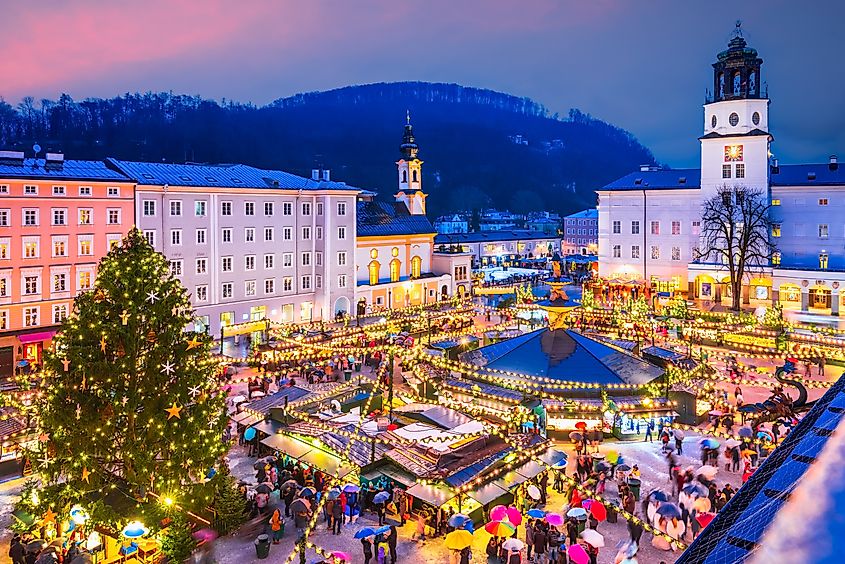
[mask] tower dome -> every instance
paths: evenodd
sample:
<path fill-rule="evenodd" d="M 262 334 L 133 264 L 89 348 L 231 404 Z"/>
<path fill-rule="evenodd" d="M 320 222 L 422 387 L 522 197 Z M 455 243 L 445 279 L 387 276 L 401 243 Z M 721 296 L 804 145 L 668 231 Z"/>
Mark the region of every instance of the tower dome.
<path fill-rule="evenodd" d="M 417 159 L 419 148 L 415 141 L 413 131 L 413 127 L 411 123 L 409 110 L 406 114 L 406 121 L 403 138 L 402 142 L 400 146 L 400 151 L 403 159 L 408 160 L 412 160 Z"/>
<path fill-rule="evenodd" d="M 712 65 L 714 69 L 714 79 L 713 102 L 728 100 L 765 98 L 765 94 L 761 94 L 761 81 L 760 68 L 763 62 L 755 49 L 749 47 L 742 33 L 741 22 L 737 22 L 727 49 L 717 54 L 717 61 Z"/>

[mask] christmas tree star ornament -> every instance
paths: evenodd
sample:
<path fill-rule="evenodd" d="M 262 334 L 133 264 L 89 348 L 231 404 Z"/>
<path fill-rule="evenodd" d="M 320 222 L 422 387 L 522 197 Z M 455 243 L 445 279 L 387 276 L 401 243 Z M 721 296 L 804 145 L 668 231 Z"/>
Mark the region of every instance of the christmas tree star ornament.
<path fill-rule="evenodd" d="M 168 361 L 169 362 L 165 362 L 162 366 L 161 372 L 163 373 L 167 373 L 169 375 L 173 373 L 174 369 L 174 364 Z"/>
<path fill-rule="evenodd" d="M 169 420 L 174 417 L 181 419 L 180 411 L 184 408 L 182 406 L 178 406 L 175 401 L 170 407 L 164 410 L 168 413 L 167 419 Z"/>
<path fill-rule="evenodd" d="M 153 304 L 157 301 L 158 297 L 157 293 L 153 291 L 151 291 L 147 293 L 147 295 L 146 300 L 152 304 Z"/>
<path fill-rule="evenodd" d="M 187 342 L 187 346 L 186 350 L 191 350 L 191 349 L 199 347 L 201 345 L 201 341 L 200 341 L 195 337 L 197 336 L 192 336 L 190 340 Z"/>
<path fill-rule="evenodd" d="M 49 439 L 49 434 L 43 432 L 38 435 L 38 438 L 39 442 L 46 443 Z"/>
<path fill-rule="evenodd" d="M 48 509 L 44 514 L 42 517 L 42 522 L 44 523 L 48 523 L 52 522 L 55 523 L 56 521 L 57 514 L 52 511 L 52 508 L 48 508 Z"/>
<path fill-rule="evenodd" d="M 100 341 L 100 347 L 102 352 L 105 353 L 106 351 L 106 347 L 107 343 L 105 335 L 104 337 L 103 335 Z"/>
<path fill-rule="evenodd" d="M 89 480 L 90 472 L 86 467 L 82 469 L 81 479 L 87 483 L 89 483 Z"/>

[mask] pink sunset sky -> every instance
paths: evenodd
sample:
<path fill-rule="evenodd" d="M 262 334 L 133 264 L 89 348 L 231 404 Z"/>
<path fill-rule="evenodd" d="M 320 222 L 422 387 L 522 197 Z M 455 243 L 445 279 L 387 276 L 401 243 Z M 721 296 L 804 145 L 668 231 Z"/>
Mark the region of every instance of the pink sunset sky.
<path fill-rule="evenodd" d="M 711 84 L 710 65 L 727 42 L 736 19 L 743 19 L 746 38 L 765 60 L 763 75 L 773 99 L 773 124 L 779 132 L 779 146 L 797 159 L 821 158 L 838 149 L 845 155 L 845 104 L 842 100 L 841 37 L 838 32 L 845 10 L 840 2 L 705 2 L 594 0 L 475 0 L 408 2 L 373 0 L 54 0 L 46 2 L 3 2 L 0 20 L 0 96 L 14 105 L 24 96 L 54 98 L 64 91 L 76 99 L 113 96 L 126 92 L 163 90 L 265 104 L 277 98 L 301 92 L 369 82 L 412 80 L 451 82 L 527 96 L 562 114 L 574 106 L 631 131 L 666 163 L 681 165 L 695 163 L 704 89 Z"/>

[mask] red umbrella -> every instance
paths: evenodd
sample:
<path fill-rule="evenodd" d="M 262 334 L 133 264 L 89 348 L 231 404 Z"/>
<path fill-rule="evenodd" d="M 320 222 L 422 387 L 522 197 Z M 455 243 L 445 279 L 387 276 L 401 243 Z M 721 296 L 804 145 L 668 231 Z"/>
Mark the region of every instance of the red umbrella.
<path fill-rule="evenodd" d="M 571 507 L 581 507 L 582 500 L 580 496 L 578 489 L 574 489 L 571 496 L 570 503 Z"/>
<path fill-rule="evenodd" d="M 587 424 L 585 422 L 581 421 L 580 421 L 575 424 L 575 428 L 577 429 L 584 430 L 587 428 Z"/>
<path fill-rule="evenodd" d="M 715 518 L 716 514 L 711 512 L 705 512 L 697 515 L 696 518 L 697 521 L 702 528 L 707 527 L 714 518 Z"/>
<path fill-rule="evenodd" d="M 607 517 L 606 507 L 601 503 L 595 500 L 586 500 L 582 503 L 582 507 L 583 507 L 589 511 L 594 518 L 598 521 L 605 521 Z"/>

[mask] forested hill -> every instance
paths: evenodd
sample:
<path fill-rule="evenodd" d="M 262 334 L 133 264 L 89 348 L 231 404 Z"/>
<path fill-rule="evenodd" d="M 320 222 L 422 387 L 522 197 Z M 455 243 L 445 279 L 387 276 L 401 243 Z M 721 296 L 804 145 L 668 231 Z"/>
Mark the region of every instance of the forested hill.
<path fill-rule="evenodd" d="M 395 166 L 406 113 L 409 109 L 424 165 L 423 179 L 431 215 L 489 205 L 519 211 L 546 209 L 569 213 L 595 204 L 594 189 L 644 163 L 654 163 L 654 156 L 629 133 L 573 109 L 562 118 L 532 100 L 496 92 L 450 84 L 404 82 L 354 86 L 279 99 L 265 107 L 166 93 L 127 94 L 116 98 L 75 101 L 65 94 L 55 101 L 26 98 L 16 106 L 0 101 L 0 149 L 26 150 L 29 156 L 36 140 L 45 150 L 64 151 L 68 158 L 94 159 L 112 156 L 124 159 L 181 162 L 237 162 L 309 175 L 311 168 L 331 168 L 332 178 L 377 191 L 384 197 L 393 195 L 396 185 Z"/>

